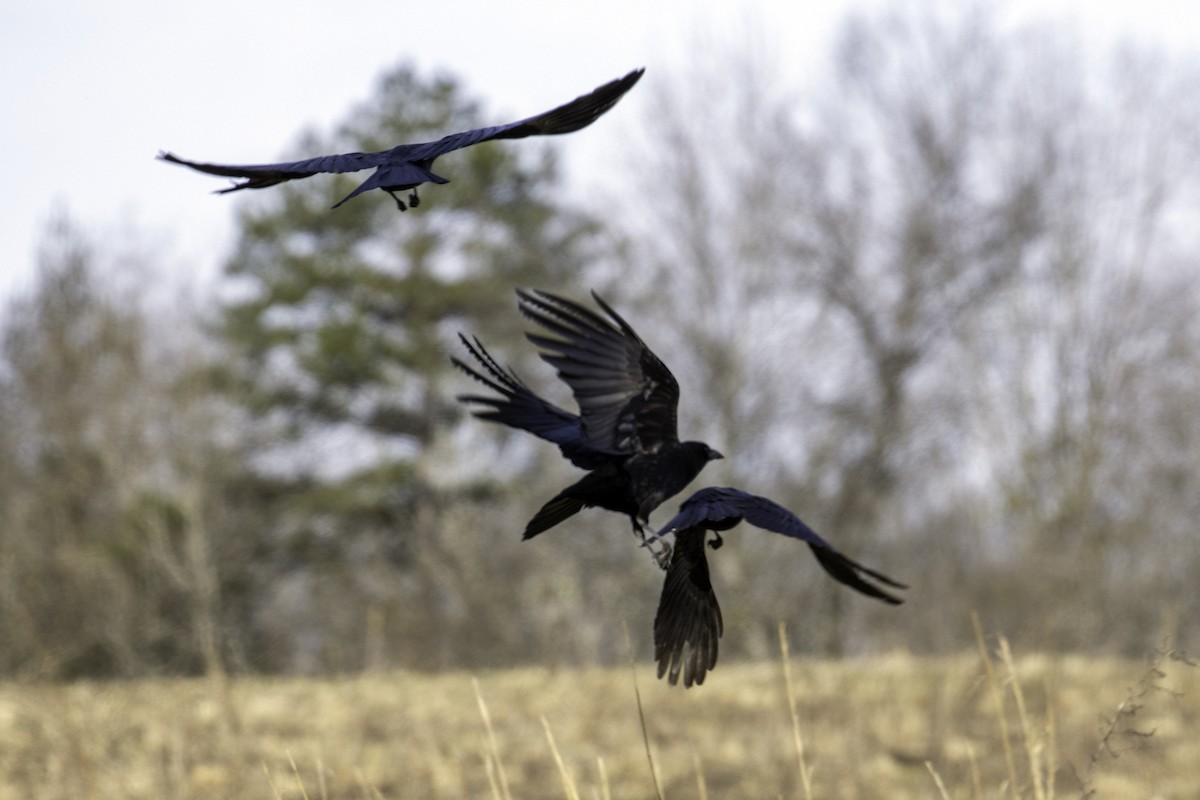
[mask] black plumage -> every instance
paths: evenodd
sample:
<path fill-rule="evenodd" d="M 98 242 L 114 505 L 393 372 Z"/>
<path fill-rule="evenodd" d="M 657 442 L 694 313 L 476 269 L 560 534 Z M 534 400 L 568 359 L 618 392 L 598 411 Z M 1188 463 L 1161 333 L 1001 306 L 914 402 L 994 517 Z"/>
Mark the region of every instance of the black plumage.
<path fill-rule="evenodd" d="M 352 192 L 335 204 L 334 208 L 363 192 L 378 188 L 391 195 L 402 212 L 408 207 L 395 193 L 411 189 L 407 204 L 415 207 L 420 203 L 415 188 L 425 182 L 443 184 L 449 181 L 431 171 L 434 160 L 441 155 L 485 141 L 570 133 L 588 126 L 615 105 L 640 80 L 643 70 L 638 69 L 552 110 L 517 122 L 450 134 L 437 141 L 399 145 L 387 150 L 367 153 L 358 152 L 320 156 L 300 161 L 252 165 L 232 165 L 197 162 L 184 159 L 167 152 L 160 152 L 159 159 L 211 174 L 245 180 L 217 193 L 224 193 L 247 189 L 259 189 L 321 173 L 348 173 L 374 168 L 374 172 Z"/>
<path fill-rule="evenodd" d="M 666 676 L 673 686 L 682 676 L 685 687 L 702 684 L 706 673 L 716 665 L 719 639 L 723 631 L 721 612 L 711 582 L 704 546 L 706 533 L 729 530 L 743 521 L 758 527 L 806 542 L 822 567 L 836 580 L 866 595 L 893 605 L 903 603 L 901 599 L 870 581 L 901 590 L 906 586 L 843 555 L 791 512 L 770 499 L 729 487 L 710 487 L 699 490 L 684 501 L 679 511 L 648 543 L 668 534 L 674 534 L 674 544 L 654 625 L 655 657 L 658 663 L 658 677 Z M 723 542 L 719 534 L 708 545 L 716 550 Z"/>
<path fill-rule="evenodd" d="M 526 334 L 572 391 L 580 410 L 577 415 L 555 406 L 532 392 L 513 371 L 500 367 L 477 340 L 461 339 L 483 372 L 454 357 L 455 365 L 496 392 L 498 396 L 460 395 L 459 401 L 481 407 L 474 412 L 478 417 L 527 431 L 558 445 L 565 458 L 589 473 L 547 502 L 529 522 L 523 535 L 526 540 L 564 521 L 586 507 L 599 507 L 629 516 L 634 530 L 641 533 L 653 509 L 686 487 L 709 461 L 723 456 L 703 442 L 678 440 L 676 418 L 680 390 L 674 377 L 625 320 L 593 293 L 607 319 L 572 301 L 546 292 L 518 290 L 519 308 L 530 320 L 554 335 Z"/>
<path fill-rule="evenodd" d="M 691 527 L 676 531 L 654 625 L 655 658 L 658 663 L 658 677 L 668 676 L 669 683 L 676 685 L 682 672 L 685 687 L 702 684 L 707 672 L 715 667 L 718 654 L 718 643 L 723 631 L 722 614 L 712 585 L 704 547 L 707 531 L 701 527 Z"/>

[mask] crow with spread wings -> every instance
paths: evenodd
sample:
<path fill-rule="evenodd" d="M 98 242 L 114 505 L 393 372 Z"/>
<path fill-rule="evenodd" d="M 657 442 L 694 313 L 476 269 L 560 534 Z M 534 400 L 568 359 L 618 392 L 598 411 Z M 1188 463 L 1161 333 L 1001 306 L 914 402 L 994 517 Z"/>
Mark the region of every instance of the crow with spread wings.
<path fill-rule="evenodd" d="M 704 547 L 707 533 L 713 531 L 716 538 L 707 545 L 715 550 L 724 542 L 718 532 L 729 530 L 743 521 L 758 527 L 806 542 L 822 567 L 836 580 L 866 595 L 893 605 L 901 604 L 902 600 L 867 579 L 900 590 L 906 586 L 843 555 L 791 512 L 769 499 L 737 489 L 709 487 L 697 491 L 682 504 L 677 515 L 648 540 L 648 544 L 669 533 L 674 533 L 674 543 L 654 625 L 655 657 L 658 663 L 658 678 L 666 675 L 673 686 L 682 675 L 685 687 L 702 684 L 706 673 L 716 665 L 719 639 L 723 631 L 721 612 L 712 586 Z"/>
<path fill-rule="evenodd" d="M 614 106 L 639 80 L 644 70 L 638 69 L 548 112 L 512 123 L 451 134 L 433 142 L 398 145 L 388 150 L 368 153 L 359 152 L 321 156 L 301 161 L 254 165 L 232 165 L 195 162 L 178 157 L 168 152 L 160 152 L 158 159 L 186 166 L 205 173 L 245 180 L 217 193 L 224 193 L 247 189 L 259 189 L 321 173 L 348 173 L 374 168 L 375 172 L 348 195 L 335 204 L 334 209 L 362 192 L 378 188 L 391 195 L 401 211 L 419 204 L 416 187 L 425 182 L 444 184 L 449 181 L 431 171 L 434 160 L 441 155 L 485 141 L 570 133 L 585 128 Z M 395 194 L 409 189 L 408 205 Z"/>
<path fill-rule="evenodd" d="M 642 536 L 651 511 L 685 488 L 710 461 L 723 456 L 703 442 L 678 440 L 676 419 L 680 387 L 671 373 L 622 317 L 593 292 L 594 299 L 608 319 L 572 301 L 545 292 L 518 290 L 519 309 L 527 318 L 554 335 L 525 334 L 572 391 L 580 412 L 575 414 L 555 406 L 530 390 L 512 370 L 501 367 L 477 339 L 460 338 L 481 371 L 454 357 L 453 364 L 495 392 L 497 396 L 461 395 L 456 399 L 479 407 L 474 416 L 524 430 L 557 445 L 565 458 L 588 473 L 545 504 L 529 522 L 522 537 L 528 539 L 560 523 L 587 507 L 599 507 L 629 516 L 635 532 Z"/>

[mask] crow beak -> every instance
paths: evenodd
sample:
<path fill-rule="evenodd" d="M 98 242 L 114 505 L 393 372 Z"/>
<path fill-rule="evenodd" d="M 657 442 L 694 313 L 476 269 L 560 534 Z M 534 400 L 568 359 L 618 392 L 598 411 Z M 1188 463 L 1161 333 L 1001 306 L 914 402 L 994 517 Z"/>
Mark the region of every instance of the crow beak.
<path fill-rule="evenodd" d="M 723 454 L 715 450 L 710 448 L 708 455 L 710 460 L 716 460 L 724 458 Z"/>

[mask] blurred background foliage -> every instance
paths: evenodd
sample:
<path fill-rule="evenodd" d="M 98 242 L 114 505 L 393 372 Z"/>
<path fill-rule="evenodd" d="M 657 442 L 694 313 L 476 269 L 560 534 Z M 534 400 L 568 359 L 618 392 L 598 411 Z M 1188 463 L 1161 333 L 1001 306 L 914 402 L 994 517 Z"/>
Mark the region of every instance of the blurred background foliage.
<path fill-rule="evenodd" d="M 850 555 L 912 584 L 905 607 L 872 605 L 828 581 L 795 543 L 741 529 L 711 561 L 726 620 L 722 659 L 771 657 L 779 619 L 788 622 L 794 649 L 815 653 L 950 652 L 974 646 L 966 620 L 972 609 L 1023 649 L 1144 654 L 1164 639 L 1195 643 L 1200 617 L 1194 520 L 1200 517 L 1200 268 L 1200 141 L 1194 65 L 1126 46 L 1096 58 L 1056 25 L 1009 28 L 977 9 L 935 16 L 909 8 L 848 17 L 825 72 L 803 89 L 786 84 L 769 53 L 748 43 L 702 54 L 681 74 L 649 76 L 638 91 L 652 95 L 616 170 L 622 200 L 571 195 L 555 156 L 570 140 L 478 145 L 446 158 L 454 182 L 429 189 L 420 208 L 402 214 L 382 195 L 328 208 L 354 181 L 346 176 L 282 185 L 239 204 L 240 239 L 212 296 L 183 296 L 164 289 L 170 269 L 147 244 L 98 241 L 66 213 L 46 228 L 36 286 L 0 310 L 0 673 L 57 678 L 236 672 L 328 673 L 379 669 L 611 663 L 624 657 L 623 618 L 647 643 L 661 576 L 619 519 L 594 510 L 529 544 L 519 541 L 525 519 L 575 475 L 553 447 L 467 417 L 453 395 L 478 388 L 449 365 L 459 331 L 477 336 L 540 391 L 569 408 L 570 399 L 524 341 L 512 289 L 527 285 L 581 298 L 593 287 L 624 314 L 681 380 L 680 434 L 709 441 L 728 456 L 700 479 L 776 497 Z M 458 79 L 397 65 L 332 136 L 306 132 L 289 155 L 376 149 L 490 122 Z"/>

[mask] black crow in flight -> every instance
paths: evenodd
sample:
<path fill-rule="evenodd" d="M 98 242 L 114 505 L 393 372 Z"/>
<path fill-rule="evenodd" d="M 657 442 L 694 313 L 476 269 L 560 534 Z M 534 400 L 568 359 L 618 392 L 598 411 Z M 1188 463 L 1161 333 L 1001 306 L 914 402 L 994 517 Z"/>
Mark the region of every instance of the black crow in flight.
<path fill-rule="evenodd" d="M 638 82 L 644 70 L 638 69 L 548 112 L 512 123 L 451 134 L 433 142 L 399 145 L 388 150 L 368 153 L 357 152 L 322 156 L 295 162 L 252 165 L 229 165 L 195 162 L 180 158 L 168 152 L 160 152 L 157 158 L 214 175 L 246 179 L 217 193 L 269 187 L 289 180 L 304 178 L 320 173 L 348 173 L 374 168 L 375 172 L 347 196 L 335 204 L 333 209 L 362 192 L 378 188 L 390 194 L 402 212 L 408 207 L 395 193 L 411 189 L 407 204 L 415 207 L 420 203 L 415 188 L 425 182 L 443 184 L 449 181 L 431 171 L 434 160 L 443 154 L 485 141 L 570 133 L 588 126 L 610 109 Z"/>
<path fill-rule="evenodd" d="M 568 519 L 583 508 L 596 506 L 627 515 L 640 536 L 652 510 L 687 486 L 710 461 L 724 456 L 700 441 L 678 441 L 676 419 L 679 388 L 674 376 L 621 317 L 593 292 L 593 299 L 608 316 L 608 320 L 575 302 L 544 292 L 518 290 L 521 313 L 555 336 L 527 333 L 527 338 L 542 350 L 541 357 L 553 366 L 572 391 L 581 411 L 577 415 L 551 404 L 531 391 L 512 370 L 503 369 L 477 340 L 461 339 L 484 372 L 478 371 L 457 358 L 451 358 L 457 367 L 496 392 L 498 396 L 460 395 L 458 401 L 484 407 L 473 412 L 478 417 L 528 431 L 559 446 L 565 458 L 589 473 L 546 503 L 526 526 L 523 538 L 528 539 Z"/>
<path fill-rule="evenodd" d="M 718 532 L 730 529 L 743 521 L 808 543 L 821 566 L 836 580 L 866 595 L 894 605 L 901 604 L 902 600 L 869 582 L 867 577 L 889 587 L 904 589 L 905 585 L 854 561 L 840 553 L 791 512 L 769 499 L 734 488 L 709 488 L 698 490 L 682 504 L 679 513 L 646 543 L 674 532 L 674 545 L 654 624 L 655 657 L 658 663 L 658 677 L 667 676 L 670 684 L 676 685 L 682 672 L 685 687 L 702 684 L 706 673 L 716 665 L 719 639 L 723 631 L 721 612 L 711 582 L 704 548 L 706 533 L 712 530 L 717 537 L 707 544 L 715 550 L 724 542 Z"/>

